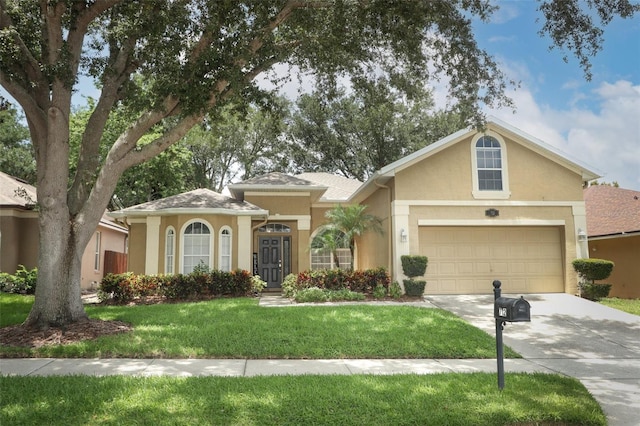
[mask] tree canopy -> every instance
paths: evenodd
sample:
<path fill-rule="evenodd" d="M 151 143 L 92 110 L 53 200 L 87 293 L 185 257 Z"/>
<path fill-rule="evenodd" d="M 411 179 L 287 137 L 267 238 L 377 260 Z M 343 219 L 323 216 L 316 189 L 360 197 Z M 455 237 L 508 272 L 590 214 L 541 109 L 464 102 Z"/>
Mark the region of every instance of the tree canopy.
<path fill-rule="evenodd" d="M 488 20 L 496 7 L 488 0 L 414 1 L 293 0 L 267 1 L 161 0 L 0 0 L 0 84 L 23 108 L 36 158 L 40 230 L 39 276 L 35 302 L 26 323 L 42 326 L 59 325 L 87 318 L 80 299 L 80 258 L 124 171 L 153 158 L 179 140 L 210 111 L 230 102 L 257 101 L 265 97 L 254 80 L 277 63 L 287 63 L 314 74 L 322 91 L 332 89 L 338 76 L 357 83 L 384 75 L 392 85 L 408 93 L 439 76 L 445 77 L 457 111 L 475 121 L 481 120 L 480 106 L 511 105 L 505 94 L 506 79 L 492 57 L 477 46 L 472 29 L 472 19 Z M 577 55 L 588 74 L 589 55 L 602 48 L 601 26 L 616 16 L 631 17 L 640 7 L 627 0 L 542 0 L 539 6 L 546 22 L 541 32 L 550 35 L 555 45 Z M 81 135 L 75 172 L 70 176 L 70 131 L 71 99 L 81 74 L 93 78 L 101 93 Z M 101 156 L 101 141 L 110 115 L 119 108 L 128 110 L 127 125 Z M 142 137 L 158 130 L 152 139 Z"/>

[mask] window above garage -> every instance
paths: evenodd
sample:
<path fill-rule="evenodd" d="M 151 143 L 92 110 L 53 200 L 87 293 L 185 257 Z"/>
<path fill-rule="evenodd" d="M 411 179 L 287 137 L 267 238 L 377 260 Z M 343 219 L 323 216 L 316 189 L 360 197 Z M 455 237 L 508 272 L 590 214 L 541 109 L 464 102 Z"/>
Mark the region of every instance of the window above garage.
<path fill-rule="evenodd" d="M 492 132 L 476 135 L 472 140 L 471 146 L 472 156 L 473 197 L 477 199 L 507 199 L 510 197 L 508 175 L 506 145 L 500 136 Z"/>

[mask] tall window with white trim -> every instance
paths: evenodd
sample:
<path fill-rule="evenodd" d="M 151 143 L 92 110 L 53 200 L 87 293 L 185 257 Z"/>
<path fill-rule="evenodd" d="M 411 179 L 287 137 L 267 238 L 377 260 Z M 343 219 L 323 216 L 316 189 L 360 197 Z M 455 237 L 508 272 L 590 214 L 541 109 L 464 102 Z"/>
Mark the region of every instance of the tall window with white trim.
<path fill-rule="evenodd" d="M 94 270 L 98 271 L 100 270 L 100 266 L 101 238 L 101 232 L 97 231 L 95 235 L 95 244 L 94 265 Z"/>
<path fill-rule="evenodd" d="M 165 274 L 174 274 L 175 252 L 175 231 L 173 227 L 167 228 L 165 244 Z"/>
<path fill-rule="evenodd" d="M 232 259 L 231 250 L 232 238 L 231 229 L 228 227 L 224 227 L 220 230 L 219 243 L 219 269 L 222 271 L 231 271 Z"/>
<path fill-rule="evenodd" d="M 476 155 L 478 179 L 478 189 L 481 191 L 503 191 L 502 168 L 502 157 L 500 144 L 496 138 L 484 135 L 476 143 Z"/>
<path fill-rule="evenodd" d="M 211 268 L 210 260 L 211 254 L 211 231 L 205 223 L 197 221 L 190 224 L 185 228 L 183 236 L 183 273 L 186 274 L 193 272 L 194 268 L 199 265 L 205 266 Z"/>

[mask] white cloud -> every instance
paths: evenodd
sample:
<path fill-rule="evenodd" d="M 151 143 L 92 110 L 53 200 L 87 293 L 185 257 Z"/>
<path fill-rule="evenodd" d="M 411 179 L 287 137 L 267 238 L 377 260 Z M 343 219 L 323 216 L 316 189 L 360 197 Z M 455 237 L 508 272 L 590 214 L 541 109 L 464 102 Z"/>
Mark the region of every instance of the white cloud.
<path fill-rule="evenodd" d="M 591 94 L 599 108 L 595 111 L 574 106 L 567 110 L 559 110 L 538 103 L 529 89 L 525 86 L 511 94 L 518 111 L 514 114 L 504 110 L 488 110 L 487 112 L 544 141 L 601 172 L 604 176 L 600 179 L 608 182 L 617 181 L 621 187 L 638 190 L 640 186 L 640 86 L 634 86 L 631 82 L 620 80 L 613 83 L 603 83 Z"/>

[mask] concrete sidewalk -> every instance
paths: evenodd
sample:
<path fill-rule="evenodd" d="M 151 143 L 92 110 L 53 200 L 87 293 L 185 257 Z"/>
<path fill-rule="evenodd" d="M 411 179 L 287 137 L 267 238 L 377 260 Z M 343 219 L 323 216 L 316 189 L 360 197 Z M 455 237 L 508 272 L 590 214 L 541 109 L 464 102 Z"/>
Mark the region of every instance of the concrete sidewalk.
<path fill-rule="evenodd" d="M 447 360 L 439 359 L 347 359 L 303 360 L 271 359 L 267 360 L 245 359 L 70 359 L 48 358 L 31 358 L 27 359 L 0 359 L 0 375 L 40 376 L 71 375 L 106 376 L 111 375 L 156 376 L 184 377 L 211 376 L 245 377 L 279 375 L 307 375 L 330 374 L 335 375 L 368 374 L 390 375 L 395 374 L 419 374 L 488 372 L 496 374 L 497 368 L 496 360 L 486 359 Z M 505 372 L 539 372 L 552 373 L 554 372 L 535 363 L 522 359 L 506 359 L 505 364 Z"/>

